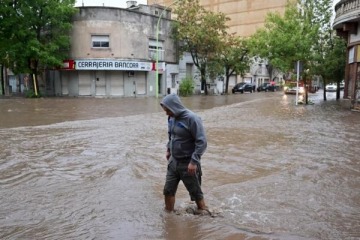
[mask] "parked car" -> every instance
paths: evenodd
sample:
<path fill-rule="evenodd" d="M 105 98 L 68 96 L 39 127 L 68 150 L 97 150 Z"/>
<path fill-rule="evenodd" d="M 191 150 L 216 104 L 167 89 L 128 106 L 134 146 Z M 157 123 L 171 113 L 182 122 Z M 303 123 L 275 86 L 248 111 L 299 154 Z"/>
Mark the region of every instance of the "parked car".
<path fill-rule="evenodd" d="M 248 83 L 242 82 L 237 84 L 233 87 L 232 92 L 233 93 L 239 92 L 241 93 L 248 92 L 252 93 L 254 89 L 253 90 L 253 85 Z"/>
<path fill-rule="evenodd" d="M 270 91 L 277 91 L 277 86 L 273 85 L 269 83 L 265 83 L 261 84 L 260 86 L 258 86 L 257 90 L 258 92 L 265 91 L 265 92 Z"/>
<path fill-rule="evenodd" d="M 297 88 L 296 86 L 285 86 L 284 89 L 284 93 L 287 94 L 296 94 Z M 304 88 L 305 87 L 298 87 L 298 94 L 303 94 L 305 93 Z"/>
<path fill-rule="evenodd" d="M 337 85 L 332 83 L 327 85 L 326 86 L 325 88 L 327 92 L 336 92 L 337 88 Z"/>

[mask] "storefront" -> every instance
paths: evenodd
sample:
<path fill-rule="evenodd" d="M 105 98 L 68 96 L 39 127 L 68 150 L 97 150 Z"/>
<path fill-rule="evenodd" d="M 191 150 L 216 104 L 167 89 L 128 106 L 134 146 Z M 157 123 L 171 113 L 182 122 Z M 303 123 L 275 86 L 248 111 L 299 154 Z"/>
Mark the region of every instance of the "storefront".
<path fill-rule="evenodd" d="M 132 61 L 115 59 L 77 59 L 73 60 L 66 60 L 64 63 L 64 68 L 61 74 L 60 81 L 61 83 L 57 92 L 64 96 L 84 96 L 107 97 L 124 97 L 147 96 L 154 95 L 155 87 L 155 80 L 154 64 L 150 62 Z"/>

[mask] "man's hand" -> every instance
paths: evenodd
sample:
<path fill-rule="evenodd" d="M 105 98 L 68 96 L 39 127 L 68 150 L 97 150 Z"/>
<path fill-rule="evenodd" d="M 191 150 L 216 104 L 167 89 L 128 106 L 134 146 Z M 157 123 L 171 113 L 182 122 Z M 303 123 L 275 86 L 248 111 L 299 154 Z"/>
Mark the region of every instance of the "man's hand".
<path fill-rule="evenodd" d="M 190 162 L 188 165 L 188 174 L 191 175 L 195 175 L 197 169 L 197 165 Z"/>
<path fill-rule="evenodd" d="M 170 151 L 167 151 L 166 154 L 166 159 L 169 160 L 170 156 L 171 156 Z"/>

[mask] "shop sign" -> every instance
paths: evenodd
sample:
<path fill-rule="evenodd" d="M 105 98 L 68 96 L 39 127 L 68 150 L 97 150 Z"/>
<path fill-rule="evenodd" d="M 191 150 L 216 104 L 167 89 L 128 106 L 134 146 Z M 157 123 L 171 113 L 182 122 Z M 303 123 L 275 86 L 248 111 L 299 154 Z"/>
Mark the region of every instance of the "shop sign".
<path fill-rule="evenodd" d="M 152 71 L 156 71 L 156 70 L 160 72 L 161 72 L 165 71 L 166 65 L 165 67 L 165 62 L 159 62 L 158 64 L 155 62 L 153 62 L 152 65 Z"/>
<path fill-rule="evenodd" d="M 151 71 L 152 69 L 152 63 L 150 62 L 127 61 L 123 60 L 99 60 L 87 59 L 85 60 L 75 60 L 75 69 L 78 70 L 112 70 L 133 71 Z"/>

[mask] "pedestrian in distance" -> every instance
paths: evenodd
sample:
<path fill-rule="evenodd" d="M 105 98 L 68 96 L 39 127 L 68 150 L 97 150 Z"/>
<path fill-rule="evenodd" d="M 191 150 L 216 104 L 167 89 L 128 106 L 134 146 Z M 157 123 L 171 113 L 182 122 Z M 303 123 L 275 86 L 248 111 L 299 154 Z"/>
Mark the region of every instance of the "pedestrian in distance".
<path fill-rule="evenodd" d="M 165 183 L 163 192 L 165 203 L 165 210 L 169 212 L 174 211 L 175 197 L 180 180 L 183 182 L 190 196 L 191 200 L 196 202 L 197 208 L 197 212 L 200 213 L 204 210 L 208 210 L 204 200 L 204 195 L 201 188 L 201 180 L 202 174 L 200 160 L 207 147 L 207 140 L 201 118 L 185 107 L 182 103 L 179 97 L 175 94 L 170 94 L 163 98 L 160 104 L 168 117 L 168 132 L 169 140 L 167 144 L 166 159 L 168 160 L 168 164 Z"/>

